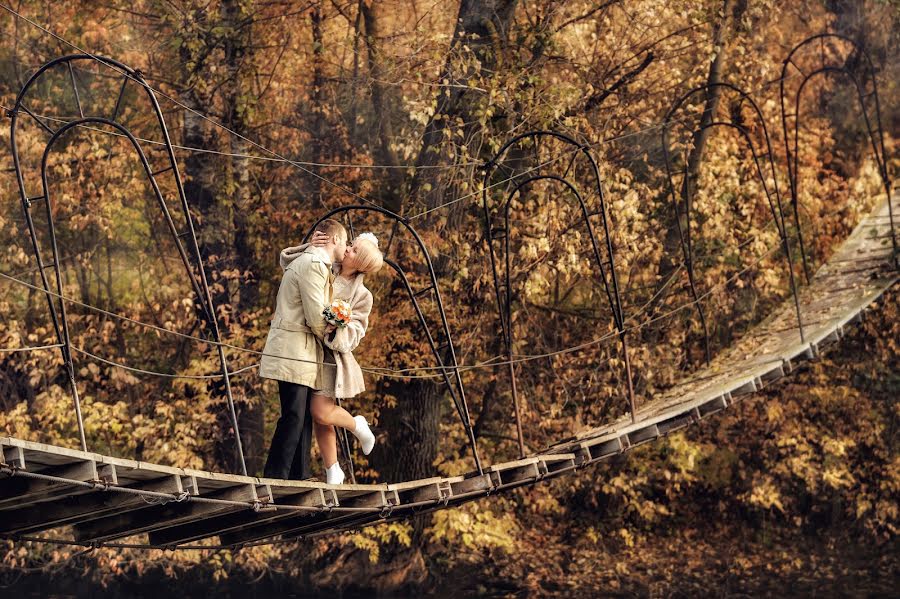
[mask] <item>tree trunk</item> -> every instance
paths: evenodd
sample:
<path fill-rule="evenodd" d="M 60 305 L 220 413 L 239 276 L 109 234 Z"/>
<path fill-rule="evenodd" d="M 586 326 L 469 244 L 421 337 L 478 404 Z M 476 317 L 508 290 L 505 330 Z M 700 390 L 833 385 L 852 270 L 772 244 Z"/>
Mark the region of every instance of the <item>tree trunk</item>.
<path fill-rule="evenodd" d="M 396 405 L 382 409 L 379 427 L 388 433 L 388 439 L 380 444 L 372 457 L 372 462 L 384 481 L 399 481 L 429 477 L 435 474 L 435 462 L 441 442 L 439 427 L 444 410 L 455 412 L 442 384 L 419 380 L 382 383 L 378 389 L 397 397 Z M 454 74 L 450 54 L 446 62 L 444 78 L 451 82 L 482 73 L 491 74 L 498 63 L 501 46 L 512 21 L 517 0 L 462 0 L 450 53 L 464 40 L 480 61 L 479 73 Z M 438 108 L 426 127 L 416 163 L 417 167 L 438 165 L 444 158 L 442 152 L 449 124 L 460 119 L 466 124 L 465 140 L 472 140 L 476 135 L 477 120 L 471 119 L 471 107 L 484 99 L 473 97 L 470 91 L 457 87 L 439 90 Z M 415 198 L 419 191 L 423 193 L 428 207 L 438 206 L 444 196 L 437 191 L 435 169 L 418 168 L 407 197 Z M 415 546 L 422 546 L 425 520 L 413 520 Z M 422 219 L 415 224 L 419 229 L 437 229 L 436 220 Z M 439 279 L 449 265 L 445 260 L 437 260 L 435 266 Z M 367 36 L 371 36 L 372 30 L 367 21 Z"/>
<path fill-rule="evenodd" d="M 383 82 L 386 79 L 379 27 L 379 20 L 375 12 L 375 3 L 360 2 L 359 6 L 364 24 L 367 62 L 370 79 L 371 97 L 376 138 L 372 144 L 376 162 L 386 166 L 383 178 L 389 184 L 382 192 L 383 206 L 396 213 L 402 212 L 402 189 L 403 181 L 401 169 L 394 168 L 400 163 L 391 145 L 394 138 L 391 107 L 394 103 Z"/>
<path fill-rule="evenodd" d="M 258 298 L 258 284 L 243 279 L 245 273 L 258 272 L 251 241 L 251 214 L 250 174 L 248 159 L 234 156 L 220 158 L 212 154 L 193 152 L 184 161 L 185 192 L 197 214 L 197 236 L 221 333 L 226 336 L 231 326 L 240 326 L 240 318 L 254 309 Z M 252 101 L 248 99 L 250 59 L 250 28 L 247 17 L 252 8 L 251 3 L 238 0 L 222 0 L 216 19 L 201 11 L 194 15 L 195 22 L 209 23 L 208 30 L 199 35 L 205 46 L 183 43 L 180 50 L 187 92 L 182 95 L 185 104 L 203 114 L 209 112 L 211 106 L 220 105 L 225 126 L 239 134 L 246 136 Z M 263 459 L 262 406 L 260 401 L 248 401 L 236 385 L 233 390 L 248 470 L 251 474 L 260 468 Z M 215 148 L 219 139 L 227 140 L 226 149 L 233 154 L 248 154 L 247 142 L 235 135 L 225 133 L 226 137 L 220 138 L 200 115 L 184 111 L 184 142 L 191 147 Z M 199 91 L 209 87 L 196 85 L 198 79 L 216 77 L 204 64 L 213 46 L 222 48 L 225 79 L 217 96 Z M 216 440 L 215 456 L 220 466 L 228 471 L 239 472 L 240 466 L 234 436 L 226 433 Z M 216 408 L 220 431 L 230 431 L 232 427 L 229 411 L 224 400 Z M 224 397 L 224 384 L 216 383 L 211 393 Z M 237 277 L 224 277 L 224 272 L 233 270 L 238 271 Z M 231 305 L 233 296 L 237 298 L 236 305 Z M 187 25 L 185 31 L 194 31 Z"/>
<path fill-rule="evenodd" d="M 706 98 L 703 113 L 693 137 L 693 146 L 687 158 L 686 174 L 680 192 L 684 194 L 688 183 L 697 179 L 707 143 L 713 129 L 706 127 L 713 121 L 720 96 L 719 88 L 713 88 Z M 734 0 L 723 0 L 721 16 L 713 25 L 712 43 L 716 53 L 710 64 L 706 82 L 707 87 L 721 83 L 726 59 L 726 46 L 732 27 L 734 7 Z M 683 259 L 683 251 L 675 219 L 675 214 L 667 191 L 662 201 L 664 211 L 670 218 L 664 243 L 663 255 L 658 268 L 658 285 L 664 286 Z M 648 318 L 653 316 L 668 295 L 660 287 L 653 303 L 648 308 Z M 655 335 L 653 329 L 645 327 L 645 340 L 652 341 L 647 337 Z M 681 225 L 686 234 L 686 215 L 682 214 Z M 687 206 L 685 210 L 689 211 L 691 207 Z"/>
<path fill-rule="evenodd" d="M 493 73 L 496 69 L 515 11 L 517 0 L 462 0 L 452 42 L 444 68 L 443 79 L 449 83 L 464 81 L 474 76 Z M 462 85 L 440 89 L 437 109 L 426 126 L 420 150 L 416 162 L 416 174 L 413 179 L 409 196 L 414 199 L 420 192 L 425 191 L 425 204 L 430 208 L 436 206 L 443 196 L 436 185 L 435 169 L 423 168 L 438 165 L 443 159 L 441 153 L 450 123 L 458 118 L 465 124 L 464 139 L 470 144 L 477 133 L 478 120 L 473 118 L 471 109 L 482 101 L 481 92 L 471 90 Z M 463 39 L 478 60 L 480 66 L 474 72 L 456 73 L 452 61 L 453 53 Z"/>
<path fill-rule="evenodd" d="M 233 230 L 233 246 L 229 249 L 227 262 L 240 274 L 228 281 L 230 296 L 237 295 L 236 315 L 230 322 L 241 327 L 244 317 L 255 310 L 259 293 L 258 281 L 248 279 L 251 273 L 260 272 L 252 246 L 251 215 L 255 212 L 251 195 L 249 160 L 243 157 L 249 153 L 249 144 L 239 136 L 231 134 L 227 137 L 232 156 L 227 158 L 228 164 L 223 189 L 219 191 L 220 203 L 230 207 Z M 226 126 L 244 138 L 250 133 L 249 121 L 254 102 L 250 93 L 252 84 L 250 73 L 252 68 L 251 25 L 247 24 L 253 11 L 252 2 L 237 0 L 223 0 L 221 10 L 223 24 L 229 33 L 224 40 L 224 60 L 227 76 L 224 94 L 226 109 Z M 262 469 L 265 456 L 263 401 L 261 397 L 250 396 L 238 385 L 234 385 L 233 390 L 240 432 L 248 473 L 252 474 Z M 232 471 L 238 471 L 239 465 L 234 440 L 226 437 L 222 441 L 231 458 Z"/>

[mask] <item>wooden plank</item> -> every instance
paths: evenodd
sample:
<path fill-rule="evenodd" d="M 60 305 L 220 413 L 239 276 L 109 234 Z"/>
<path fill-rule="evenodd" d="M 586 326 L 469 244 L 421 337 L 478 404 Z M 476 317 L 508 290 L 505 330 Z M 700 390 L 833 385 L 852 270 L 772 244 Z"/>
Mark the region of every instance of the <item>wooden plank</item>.
<path fill-rule="evenodd" d="M 20 476 L 12 476 L 5 478 L 0 486 L 0 509 L 15 507 L 22 507 L 35 503 L 49 500 L 67 490 L 73 493 L 87 493 L 93 489 L 75 483 L 93 483 L 101 481 L 95 461 L 79 461 L 71 464 L 43 470 L 37 474 L 52 476 L 62 480 L 45 480 Z"/>
<path fill-rule="evenodd" d="M 574 469 L 577 465 L 577 455 L 573 451 L 568 453 L 548 454 L 539 455 L 540 461 L 540 466 L 545 476 L 555 476 L 560 473 Z"/>
<path fill-rule="evenodd" d="M 456 497 L 464 495 L 467 496 L 474 493 L 481 494 L 494 488 L 494 484 L 488 473 L 484 475 L 473 475 L 465 478 L 461 477 L 457 477 L 449 480 L 452 492 L 452 497 Z"/>
<path fill-rule="evenodd" d="M 653 424 L 631 432 L 627 435 L 630 447 L 632 448 L 644 443 L 654 440 L 660 436 L 659 430 L 657 424 Z"/>
<path fill-rule="evenodd" d="M 196 522 L 192 522 L 151 532 L 148 538 L 151 544 L 157 546 L 171 546 L 219 535 L 250 529 L 259 524 L 272 522 L 288 518 L 316 514 L 315 510 L 307 512 L 296 510 L 278 509 L 278 506 L 321 508 L 334 503 L 333 495 L 329 494 L 327 500 L 325 490 L 319 488 L 279 498 L 277 505 L 271 506 L 270 510 L 262 512 L 235 512 Z"/>
<path fill-rule="evenodd" d="M 344 527 L 363 522 L 372 523 L 388 519 L 391 515 L 393 506 L 397 505 L 397 497 L 387 492 L 381 505 L 382 511 L 344 514 L 335 514 L 322 518 L 313 518 L 296 528 L 282 533 L 282 538 L 300 537 L 323 530 L 333 530 L 338 527 Z M 364 501 L 355 507 L 379 507 L 376 497 L 370 497 L 369 501 L 372 505 L 366 505 Z"/>
<path fill-rule="evenodd" d="M 398 491 L 398 492 L 439 483 L 445 480 L 443 477 L 432 477 L 425 479 L 420 479 L 398 483 L 391 483 L 387 485 L 387 489 L 391 491 Z"/>
<path fill-rule="evenodd" d="M 490 473 L 497 476 L 494 479 L 495 483 L 498 488 L 503 488 L 512 485 L 520 484 L 525 481 L 532 481 L 540 479 L 543 474 L 538 466 L 539 462 L 535 457 L 534 461 L 529 461 L 513 468 L 507 468 L 494 471 Z"/>
<path fill-rule="evenodd" d="M 2 447 L 2 454 L 0 454 L 0 460 L 2 460 L 2 466 L 15 469 L 26 470 L 24 455 L 24 452 L 21 447 L 14 446 L 10 446 L 0 443 L 0 447 Z"/>
<path fill-rule="evenodd" d="M 256 486 L 244 484 L 210 494 L 209 498 L 235 502 L 239 504 L 215 503 L 192 501 L 155 506 L 133 512 L 113 515 L 74 526 L 74 539 L 81 542 L 106 541 L 152 531 L 158 529 L 203 519 L 230 512 L 252 509 L 253 502 L 258 500 Z"/>
<path fill-rule="evenodd" d="M 388 490 L 397 492 L 400 505 L 408 504 L 412 503 L 417 504 L 425 502 L 437 501 L 441 501 L 450 496 L 450 489 L 449 484 L 442 477 L 433 477 L 426 479 L 422 479 L 393 484 L 388 484 Z"/>
<path fill-rule="evenodd" d="M 304 517 L 295 517 L 272 523 L 267 523 L 220 535 L 220 542 L 227 545 L 236 545 L 287 534 L 295 534 L 326 523 L 330 526 L 348 522 L 368 512 L 345 513 L 341 512 L 326 512 Z M 373 492 L 351 498 L 346 503 L 342 502 L 341 507 L 362 509 L 371 508 L 378 513 L 379 509 L 389 508 L 397 502 L 396 492 L 387 492 L 380 489 Z"/>
<path fill-rule="evenodd" d="M 617 436 L 610 439 L 582 443 L 581 447 L 588 451 L 590 456 L 591 461 L 595 461 L 621 453 L 627 448 L 627 438 Z"/>
<path fill-rule="evenodd" d="M 4 511 L 0 531 L 7 533 L 32 533 L 52 529 L 60 526 L 79 524 L 111 515 L 150 507 L 154 504 L 149 502 L 160 502 L 161 498 L 144 496 L 118 491 L 97 491 L 86 495 L 67 495 L 54 501 L 21 508 Z M 131 485 L 128 489 L 170 494 L 176 497 L 183 492 L 180 477 L 168 476 L 157 480 Z"/>
<path fill-rule="evenodd" d="M 699 415 L 695 416 L 695 409 L 692 409 L 686 413 L 675 415 L 657 424 L 657 427 L 660 435 L 667 435 L 691 424 L 695 419 L 699 419 Z"/>
<path fill-rule="evenodd" d="M 510 470 L 534 464 L 538 461 L 538 457 L 529 457 L 517 460 L 495 464 L 488 467 L 485 470 L 489 472 L 500 472 L 504 470 Z"/>
<path fill-rule="evenodd" d="M 705 402 L 697 408 L 700 418 L 704 418 L 708 416 L 716 413 L 726 408 L 727 406 L 727 401 L 725 396 L 719 396 Z"/>

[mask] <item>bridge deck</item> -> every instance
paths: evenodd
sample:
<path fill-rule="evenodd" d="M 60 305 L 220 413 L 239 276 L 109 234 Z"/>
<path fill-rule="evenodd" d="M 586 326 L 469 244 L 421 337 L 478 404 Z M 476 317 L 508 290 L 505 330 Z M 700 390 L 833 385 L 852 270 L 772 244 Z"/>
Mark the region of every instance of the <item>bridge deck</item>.
<path fill-rule="evenodd" d="M 893 266 L 887 201 L 865 218 L 800 295 L 806 340 L 801 341 L 792 300 L 784 303 L 774 314 L 702 370 L 639 407 L 635 424 L 627 417 L 580 433 L 532 457 L 491 466 L 484 473 L 450 478 L 438 477 L 396 484 L 342 485 L 267 479 L 168 467 L 0 436 L 0 537 L 25 538 L 57 528 L 52 538 L 83 544 L 116 544 L 116 540 L 134 536 L 136 543 L 162 547 L 187 547 L 199 540 L 218 536 L 220 545 L 239 546 L 282 538 L 315 536 L 433 510 L 551 478 L 629 450 L 716 413 L 792 371 L 798 363 L 815 356 L 842 337 L 847 326 L 859 320 L 865 310 L 899 279 Z M 900 202 L 894 197 L 894 214 L 900 213 Z"/>

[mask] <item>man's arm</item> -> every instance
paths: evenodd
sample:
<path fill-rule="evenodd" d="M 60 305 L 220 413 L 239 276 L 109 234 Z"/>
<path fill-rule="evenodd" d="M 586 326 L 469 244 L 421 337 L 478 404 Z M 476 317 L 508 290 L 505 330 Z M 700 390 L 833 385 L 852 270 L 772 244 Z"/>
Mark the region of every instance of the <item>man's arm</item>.
<path fill-rule="evenodd" d="M 298 270 L 297 277 L 297 286 L 301 299 L 306 322 L 315 336 L 320 339 L 324 338 L 326 324 L 323 311 L 326 306 L 326 299 L 325 292 L 329 274 L 328 266 L 319 261 L 313 261 Z"/>

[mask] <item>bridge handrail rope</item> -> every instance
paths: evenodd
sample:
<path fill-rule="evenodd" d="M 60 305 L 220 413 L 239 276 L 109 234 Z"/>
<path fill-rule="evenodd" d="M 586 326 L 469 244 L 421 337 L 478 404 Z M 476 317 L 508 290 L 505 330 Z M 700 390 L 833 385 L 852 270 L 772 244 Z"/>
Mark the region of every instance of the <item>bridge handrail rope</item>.
<path fill-rule="evenodd" d="M 492 183 L 484 189 L 490 189 L 498 187 L 513 180 L 551 165 L 579 152 L 583 148 L 576 148 L 568 152 L 564 152 L 524 171 Z M 209 153 L 226 157 L 257 159 L 289 164 L 293 164 L 293 160 L 263 157 L 198 148 L 175 144 L 171 144 L 172 148 L 193 152 Z M 592 143 L 585 143 L 584 148 L 591 149 L 634 136 L 657 130 L 666 123 L 659 122 L 640 129 Z M 452 200 L 403 218 L 410 221 L 470 198 L 478 196 L 482 193 L 482 188 L 472 192 L 458 196 Z M 40 113 L 31 112 L 30 116 L 36 119 L 42 119 L 61 124 L 69 124 L 75 121 Z M 126 138 L 123 134 L 79 123 L 78 128 L 111 136 Z M 138 141 L 154 145 L 165 146 L 165 142 L 157 141 L 135 136 Z M 757 89 L 762 90 L 776 83 L 771 81 Z M 360 196 L 353 196 L 364 200 L 367 204 L 378 205 L 374 201 L 366 200 Z M 0 104 L 0 109 L 7 113 L 12 109 Z M 681 122 L 695 117 L 692 115 L 672 122 Z M 465 163 L 464 166 L 483 165 L 482 161 L 475 163 Z M 222 126 L 227 131 L 231 132 L 227 127 Z M 451 165 L 455 167 L 461 165 Z"/>
<path fill-rule="evenodd" d="M 188 146 L 172 143 L 171 148 L 192 153 L 210 154 L 219 156 L 276 163 L 291 164 L 295 163 L 314 167 L 351 169 L 355 168 L 378 169 L 387 169 L 392 168 L 408 170 L 427 169 L 450 169 L 481 165 L 481 161 L 476 161 L 444 165 L 378 165 L 339 163 L 321 163 L 249 154 L 230 152 L 192 146 Z M 67 124 L 74 121 L 60 117 L 32 111 L 33 117 L 61 124 Z M 115 137 L 125 137 L 119 133 L 81 124 L 78 128 Z M 148 145 L 165 146 L 166 142 L 135 136 L 138 141 Z M 0 104 L 0 108 L 5 114 L 10 108 Z"/>
<path fill-rule="evenodd" d="M 272 354 L 223 342 L 217 342 L 160 327 L 111 312 L 50 291 L 52 296 L 75 305 L 133 324 L 212 346 L 219 345 L 224 348 L 259 356 L 274 357 L 306 363 L 325 364 L 315 361 Z M 515 358 L 511 360 L 501 360 L 494 358 L 478 363 L 459 366 L 460 371 L 466 371 L 504 366 L 549 358 L 579 351 L 602 343 L 617 336 L 619 331 L 612 331 L 592 340 L 580 344 L 541 354 L 514 354 Z M 625 327 L 625 331 L 636 331 L 672 316 L 711 296 L 721 288 L 726 286 L 756 266 L 779 249 L 776 245 L 758 257 L 751 263 L 725 280 L 709 287 L 705 293 L 698 295 L 698 299 L 692 299 L 650 319 Z M 408 379 L 438 379 L 441 375 L 406 375 L 403 373 L 447 369 L 440 366 L 428 366 L 399 369 L 394 369 L 366 366 L 360 366 L 364 371 L 378 377 Z M 222 373 L 206 375 L 181 375 L 173 373 L 163 373 L 135 368 L 100 357 L 85 350 L 72 346 L 76 351 L 114 366 L 150 375 L 172 378 L 197 379 L 207 379 L 222 378 Z M 36 291 L 44 291 L 42 288 L 0 272 L 0 277 Z M 252 364 L 228 373 L 232 375 L 247 371 L 259 365 Z M 629 317 L 629 321 L 635 319 L 646 309 L 646 304 L 641 311 Z M 60 347 L 61 343 L 42 347 L 37 349 Z"/>
<path fill-rule="evenodd" d="M 593 142 L 585 142 L 582 147 L 589 150 L 610 144 L 632 137 L 659 130 L 666 125 L 666 121 L 659 121 L 643 128 Z M 459 196 L 446 202 L 407 217 L 412 220 L 478 195 L 482 193 L 482 188 L 473 192 Z M 531 168 L 506 179 L 501 180 L 496 183 L 490 185 L 487 189 L 498 186 L 535 171 L 551 162 L 547 163 Z M 768 81 L 752 90 L 747 94 L 756 94 L 777 84 L 780 79 Z M 688 115 L 678 119 L 672 119 L 670 123 L 682 123 L 697 118 L 698 115 Z M 555 162 L 583 150 L 579 147 L 557 157 L 552 162 Z M 788 79 L 800 76 L 796 74 L 787 76 Z M 662 151 L 658 147 L 655 151 Z"/>
<path fill-rule="evenodd" d="M 54 297 L 78 306 L 133 324 L 212 346 L 220 345 L 225 348 L 259 356 L 275 357 L 287 360 L 324 365 L 325 363 L 316 361 L 277 355 L 223 342 L 218 342 L 167 329 L 105 310 L 50 291 Z M 499 360 L 500 356 L 478 363 L 458 366 L 461 371 L 490 368 L 548 358 L 581 350 L 601 343 L 615 336 L 615 331 L 590 341 L 549 352 L 538 354 L 512 354 L 517 358 L 513 360 Z M 365 371 L 379 377 L 416 378 L 438 378 L 440 375 L 414 376 L 397 376 L 409 372 L 415 372 L 431 370 L 442 370 L 447 367 L 435 366 L 412 367 L 401 369 L 392 369 L 384 367 L 360 366 Z M 698 300 L 690 300 L 657 317 L 625 328 L 629 331 L 638 330 L 692 306 Z M 746 267 L 731 277 L 710 287 L 707 292 L 698 296 L 701 301 L 745 273 L 762 259 L 774 252 L 776 248 L 772 249 L 755 262 Z M 648 305 L 674 280 L 679 270 L 685 268 L 683 263 L 676 266 L 676 271 L 671 274 L 668 280 L 654 296 L 644 304 L 640 310 L 627 319 L 632 321 L 645 312 Z M 204 375 L 179 375 L 172 373 L 160 373 L 135 369 L 144 373 L 175 378 L 220 378 L 222 374 Z M 1 272 L 0 277 L 37 291 L 43 291 L 41 288 Z M 133 368 L 126 365 L 100 358 L 85 350 L 76 348 L 79 352 L 123 368 Z M 61 343 L 33 348 L 42 349 L 61 347 Z M 259 365 L 252 364 L 229 374 L 235 374 Z M 15 350 L 24 351 L 31 348 L 12 348 Z M 752 237 L 743 244 L 756 239 Z"/>
<path fill-rule="evenodd" d="M 0 353 L 10 353 L 19 352 L 38 351 L 43 350 L 60 348 L 65 345 L 58 343 L 57 344 L 53 344 L 37 346 L 23 347 L 4 348 L 0 348 Z"/>
<path fill-rule="evenodd" d="M 745 141 L 750 151 L 764 192 L 781 240 L 788 269 L 790 288 L 794 301 L 800 339 L 804 342 L 805 336 L 797 284 L 795 278 L 789 237 L 785 221 L 783 204 L 779 186 L 775 158 L 764 116 L 755 100 L 747 93 L 733 84 L 721 82 L 697 86 L 679 97 L 667 112 L 666 122 L 693 97 L 703 93 L 709 112 L 705 111 L 697 126 L 689 135 L 695 140 L 706 130 L 721 127 L 737 130 Z M 691 219 L 692 208 L 691 195 L 692 190 L 691 177 L 697 174 L 691 172 L 691 166 L 686 161 L 683 170 L 680 191 L 676 192 L 675 175 L 670 152 L 670 126 L 668 122 L 662 131 L 662 143 L 670 193 L 675 214 L 675 222 L 687 269 L 691 293 L 696 296 L 696 287 L 694 278 Z M 741 121 L 741 117 L 733 114 L 726 120 L 717 120 L 715 114 L 719 109 L 723 93 L 735 93 L 740 101 L 737 110 L 745 103 L 752 108 L 757 126 L 761 129 L 764 145 L 758 152 L 747 128 Z M 697 309 L 703 330 L 707 365 L 711 362 L 711 354 L 708 329 L 703 308 L 698 302 Z M 766 175 L 760 162 L 760 157 L 765 158 L 774 189 L 769 189 Z M 682 214 L 679 204 L 679 198 L 684 204 L 685 226 L 682 225 Z"/>
<path fill-rule="evenodd" d="M 8 114 L 11 119 L 10 138 L 16 180 L 44 291 L 56 335 L 63 344 L 61 351 L 74 403 L 78 428 L 82 449 L 86 451 L 87 447 L 76 376 L 71 355 L 71 343 L 65 301 L 56 306 L 49 292 L 51 284 L 46 272 L 46 268 L 54 268 L 57 292 L 62 293 L 61 263 L 55 232 L 50 190 L 47 174 L 48 159 L 55 144 L 64 134 L 81 123 L 98 124 L 114 128 L 127 137 L 138 157 L 149 181 L 186 271 L 214 340 L 220 340 L 220 330 L 195 232 L 190 210 L 178 170 L 178 164 L 170 144 L 166 145 L 169 167 L 160 172 L 173 170 L 179 204 L 186 220 L 186 231 L 180 234 L 145 153 L 137 140 L 117 119 L 126 84 L 130 80 L 141 81 L 140 73 L 112 59 L 93 58 L 126 73 L 111 118 L 89 116 L 65 125 L 54 131 L 41 121 L 37 121 L 51 136 L 44 149 L 41 161 L 40 176 L 43 193 L 34 199 L 28 195 L 16 142 L 17 123 L 20 109 L 26 114 L 32 115 L 22 102 L 31 86 L 48 70 L 60 64 L 71 66 L 71 61 L 88 58 L 83 55 L 71 55 L 52 60 L 44 65 L 29 78 L 17 95 L 14 107 Z M 242 473 L 246 474 L 247 470 L 230 382 L 226 357 L 222 348 L 217 346 L 223 376 L 224 392 L 234 434 L 234 440 Z M 35 200 L 42 200 L 46 214 L 52 261 L 45 265 L 32 214 L 32 206 Z M 170 142 L 166 124 L 155 95 L 147 86 L 143 87 L 164 138 Z M 70 67 L 74 95 L 80 115 L 84 115 L 74 74 Z M 181 240 L 182 235 L 188 235 L 192 246 L 187 250 Z M 192 264 L 190 251 L 197 262 Z"/>

